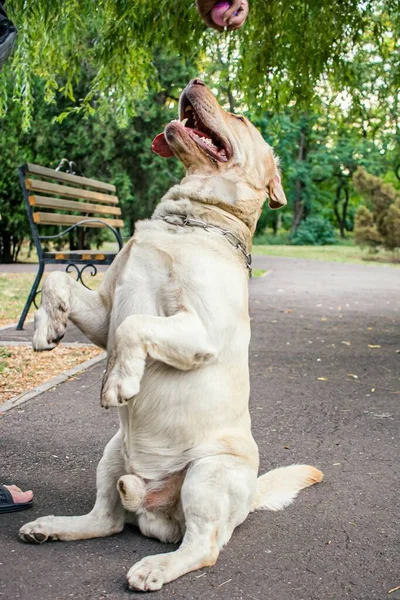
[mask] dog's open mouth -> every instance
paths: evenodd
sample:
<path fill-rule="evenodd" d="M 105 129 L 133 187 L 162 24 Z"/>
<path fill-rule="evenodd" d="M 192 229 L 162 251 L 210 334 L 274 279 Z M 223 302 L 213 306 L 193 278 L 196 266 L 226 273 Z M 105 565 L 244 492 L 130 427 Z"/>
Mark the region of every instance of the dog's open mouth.
<path fill-rule="evenodd" d="M 183 136 L 188 135 L 202 151 L 206 153 L 213 160 L 224 163 L 228 161 L 230 157 L 230 145 L 210 126 L 205 122 L 208 121 L 206 113 L 199 108 L 194 108 L 186 94 L 181 98 L 180 107 L 180 120 L 171 122 L 166 128 L 165 132 L 157 135 L 152 144 L 152 150 L 161 156 L 166 157 L 173 156 L 173 152 L 168 142 L 171 132 L 178 130 Z"/>

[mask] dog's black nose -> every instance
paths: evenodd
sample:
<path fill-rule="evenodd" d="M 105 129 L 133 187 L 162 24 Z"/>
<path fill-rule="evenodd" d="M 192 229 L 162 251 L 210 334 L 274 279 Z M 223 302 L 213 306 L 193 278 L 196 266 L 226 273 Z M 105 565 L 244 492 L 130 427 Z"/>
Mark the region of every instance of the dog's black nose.
<path fill-rule="evenodd" d="M 190 85 L 196 85 L 205 86 L 205 83 L 199 79 L 196 78 L 196 79 L 191 80 Z"/>

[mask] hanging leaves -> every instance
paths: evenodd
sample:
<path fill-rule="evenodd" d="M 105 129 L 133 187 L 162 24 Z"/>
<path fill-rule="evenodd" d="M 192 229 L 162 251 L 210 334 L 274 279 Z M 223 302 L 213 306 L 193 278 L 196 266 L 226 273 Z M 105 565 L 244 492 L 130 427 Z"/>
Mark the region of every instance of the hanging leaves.
<path fill-rule="evenodd" d="M 250 15 L 243 29 L 226 34 L 206 29 L 196 10 L 194 1 L 159 0 L 45 0 L 38 2 L 8 0 L 7 8 L 18 29 L 18 42 L 14 57 L 7 67 L 15 72 L 14 95 L 24 109 L 24 129 L 30 124 L 34 102 L 32 78 L 38 76 L 44 81 L 46 101 L 53 102 L 58 92 L 75 101 L 77 106 L 69 111 L 111 113 L 125 126 L 129 115 L 134 115 L 137 104 L 150 91 L 159 88 L 159 75 L 153 61 L 153 55 L 161 49 L 197 62 L 199 71 L 205 74 L 211 69 L 210 56 L 218 51 L 229 58 L 228 67 L 237 87 L 242 90 L 244 101 L 254 109 L 292 105 L 305 108 L 317 91 L 316 87 L 329 74 L 332 84 L 351 87 L 358 77 L 352 70 L 354 49 L 364 33 L 369 30 L 375 51 L 393 62 L 393 69 L 387 72 L 386 83 L 399 76 L 398 57 L 386 40 L 391 39 L 393 44 L 400 26 L 395 0 L 369 0 L 361 3 L 357 0 L 332 0 L 328 3 L 309 0 L 276 1 L 250 0 Z M 76 87 L 83 74 L 90 77 L 90 90 L 83 98 L 76 97 Z M 5 107 L 5 88 L 0 74 L 0 111 Z"/>

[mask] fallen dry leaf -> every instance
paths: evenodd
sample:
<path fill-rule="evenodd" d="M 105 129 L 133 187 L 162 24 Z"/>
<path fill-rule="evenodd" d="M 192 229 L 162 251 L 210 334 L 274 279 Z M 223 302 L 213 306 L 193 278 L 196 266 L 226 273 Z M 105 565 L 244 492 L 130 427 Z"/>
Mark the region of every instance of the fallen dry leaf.
<path fill-rule="evenodd" d="M 349 341 L 341 341 L 341 344 L 349 346 L 351 345 L 351 342 Z"/>
<path fill-rule="evenodd" d="M 368 344 L 368 348 L 374 349 L 379 348 L 381 348 L 381 345 L 378 345 Z"/>
<path fill-rule="evenodd" d="M 391 589 L 386 593 L 390 594 L 396 591 L 400 590 L 400 585 L 398 586 L 397 586 L 394 588 Z"/>
<path fill-rule="evenodd" d="M 347 376 L 352 378 L 354 379 L 358 379 L 358 375 L 350 373 L 348 374 L 347 375 Z"/>
<path fill-rule="evenodd" d="M 223 586 L 233 580 L 231 578 L 218 585 L 218 587 L 222 587 Z"/>
<path fill-rule="evenodd" d="M 318 377 L 317 379 L 320 381 L 328 381 L 328 378 L 324 377 Z"/>
<path fill-rule="evenodd" d="M 0 346 L 0 404 L 6 400 L 22 394 L 83 362 L 84 362 L 103 352 L 103 350 L 95 346 L 65 346 L 61 345 L 50 352 L 35 353 L 31 346 Z"/>

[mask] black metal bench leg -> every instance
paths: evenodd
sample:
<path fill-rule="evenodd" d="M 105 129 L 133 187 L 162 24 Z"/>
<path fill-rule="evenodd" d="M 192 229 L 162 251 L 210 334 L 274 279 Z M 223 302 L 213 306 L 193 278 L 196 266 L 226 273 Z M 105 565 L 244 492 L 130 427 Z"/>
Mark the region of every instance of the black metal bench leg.
<path fill-rule="evenodd" d="M 18 330 L 22 330 L 27 315 L 31 305 L 34 299 L 39 285 L 43 275 L 44 269 L 44 263 L 39 263 L 39 269 L 31 289 L 27 300 L 16 328 Z"/>

